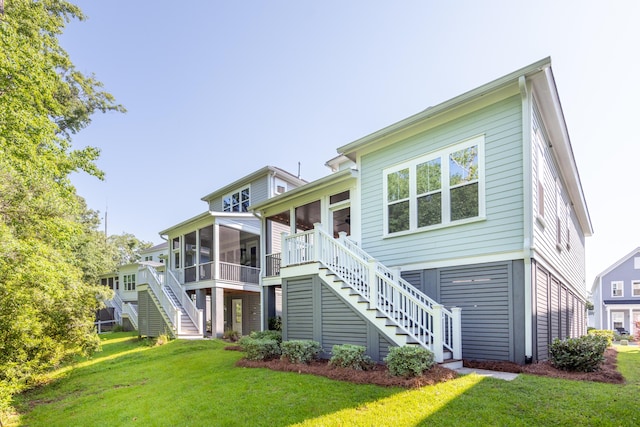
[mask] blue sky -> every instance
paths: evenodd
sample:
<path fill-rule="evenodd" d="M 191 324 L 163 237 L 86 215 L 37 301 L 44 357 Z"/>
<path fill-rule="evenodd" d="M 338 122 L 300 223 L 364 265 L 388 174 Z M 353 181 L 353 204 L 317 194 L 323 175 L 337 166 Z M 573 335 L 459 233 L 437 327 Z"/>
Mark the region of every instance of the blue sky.
<path fill-rule="evenodd" d="M 86 22 L 70 22 L 61 40 L 79 70 L 94 74 L 129 112 L 97 115 L 91 125 L 73 138 L 76 147 L 95 146 L 103 150 L 98 165 L 107 173 L 105 182 L 85 175 L 73 175 L 74 184 L 93 210 L 108 211 L 108 233 L 130 232 L 144 240 L 160 243 L 159 231 L 207 210 L 200 197 L 267 164 L 296 173 L 300 161 L 302 178 L 312 181 L 329 173 L 323 164 L 337 154 L 335 148 L 550 55 L 595 232 L 587 241 L 587 286 L 591 285 L 595 275 L 640 244 L 640 199 L 636 190 L 640 149 L 637 136 L 640 56 L 640 1 L 541 0 L 534 2 L 506 1 L 239 1 L 75 0 L 89 18 Z"/>

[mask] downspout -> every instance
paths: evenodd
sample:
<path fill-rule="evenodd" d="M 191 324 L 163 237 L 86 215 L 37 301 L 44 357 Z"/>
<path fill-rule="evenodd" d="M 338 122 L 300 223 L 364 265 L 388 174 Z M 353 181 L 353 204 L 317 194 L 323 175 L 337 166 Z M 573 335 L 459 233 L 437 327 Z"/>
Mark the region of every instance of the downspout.
<path fill-rule="evenodd" d="M 525 352 L 525 362 L 530 364 L 533 360 L 533 317 L 532 294 L 532 263 L 531 263 L 533 239 L 533 209 L 532 178 L 531 110 L 531 95 L 529 86 L 525 76 L 520 76 L 518 81 L 522 102 L 523 178 L 523 221 L 524 225 L 523 230 L 524 237 L 523 242 L 524 277 L 524 302 Z"/>

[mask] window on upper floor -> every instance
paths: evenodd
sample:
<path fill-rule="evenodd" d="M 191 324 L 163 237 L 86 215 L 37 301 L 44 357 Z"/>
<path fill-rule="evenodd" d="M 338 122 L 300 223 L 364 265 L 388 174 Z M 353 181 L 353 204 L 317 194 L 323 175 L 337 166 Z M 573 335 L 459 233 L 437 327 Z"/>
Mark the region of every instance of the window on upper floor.
<path fill-rule="evenodd" d="M 632 283 L 632 296 L 636 297 L 640 297 L 640 280 L 633 280 Z"/>
<path fill-rule="evenodd" d="M 634 269 L 640 269 L 640 257 L 634 257 Z"/>
<path fill-rule="evenodd" d="M 126 291 L 135 291 L 136 287 L 136 275 L 134 274 L 123 275 L 123 279 L 124 289 Z"/>
<path fill-rule="evenodd" d="M 622 281 L 612 281 L 611 284 L 611 293 L 612 297 L 622 297 L 623 295 L 623 288 L 624 282 Z"/>
<path fill-rule="evenodd" d="M 287 191 L 288 187 L 287 182 L 281 179 L 277 178 L 274 179 L 275 190 L 275 194 L 278 195 L 283 193 Z"/>
<path fill-rule="evenodd" d="M 462 143 L 384 170 L 384 191 L 386 207 L 384 213 L 386 234 L 420 230 L 438 226 L 452 224 L 468 219 L 482 217 L 484 213 L 484 136 L 478 136 Z"/>
<path fill-rule="evenodd" d="M 561 191 L 561 186 L 559 181 L 556 177 L 555 188 L 556 186 L 556 203 L 555 207 L 556 231 L 556 246 L 558 250 L 562 250 L 562 241 L 563 229 L 561 219 L 562 196 Z"/>
<path fill-rule="evenodd" d="M 223 204 L 223 212 L 247 212 L 250 204 L 250 188 L 246 187 L 236 192 L 224 196 L 222 200 Z"/>

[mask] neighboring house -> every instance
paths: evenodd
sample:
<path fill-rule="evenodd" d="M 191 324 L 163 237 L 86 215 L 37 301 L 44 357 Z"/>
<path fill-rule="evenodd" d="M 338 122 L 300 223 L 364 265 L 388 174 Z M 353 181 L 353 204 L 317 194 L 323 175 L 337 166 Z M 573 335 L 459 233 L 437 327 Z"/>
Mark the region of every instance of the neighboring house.
<path fill-rule="evenodd" d="M 640 246 L 626 255 L 601 273 L 597 275 L 593 283 L 591 291 L 594 307 L 594 321 L 593 326 L 598 329 L 606 329 L 621 332 L 625 331 L 633 335 L 637 332 L 637 325 L 640 320 Z"/>
<path fill-rule="evenodd" d="M 260 313 L 260 276 L 262 245 L 259 219 L 248 210 L 249 205 L 260 202 L 298 187 L 306 182 L 279 168 L 267 166 L 203 197 L 209 209 L 201 214 L 161 231 L 160 234 L 168 243 L 166 272 L 160 272 L 148 265 L 142 265 L 138 273 L 137 293 L 139 328 L 140 335 L 151 336 L 167 333 L 180 337 L 202 337 L 210 334 L 219 337 L 228 330 L 233 330 L 243 335 L 262 328 Z"/>
<path fill-rule="evenodd" d="M 110 300 L 106 302 L 106 313 L 100 313 L 100 320 L 115 320 L 116 323 L 122 325 L 125 330 L 138 330 L 138 324 L 137 307 L 138 301 L 138 297 L 136 288 L 138 271 L 141 267 L 150 266 L 161 272 L 164 270 L 164 263 L 167 257 L 168 249 L 168 244 L 165 242 L 140 251 L 140 261 L 120 266 L 118 268 L 116 272 L 108 273 L 101 276 L 101 284 L 108 287 L 114 291 L 114 297 Z"/>
<path fill-rule="evenodd" d="M 347 343 L 365 345 L 370 356 L 380 361 L 392 346 L 415 344 L 432 349 L 438 361 L 450 358 L 505 360 L 521 363 L 546 359 L 552 339 L 579 336 L 586 333 L 585 238 L 593 232 L 549 59 L 545 59 L 424 111 L 339 148 L 337 157 L 326 163 L 335 173 L 262 202 L 251 200 L 251 208 L 261 220 L 263 326 L 274 315 L 281 292 L 284 339 L 315 339 L 328 353 L 335 344 Z"/>

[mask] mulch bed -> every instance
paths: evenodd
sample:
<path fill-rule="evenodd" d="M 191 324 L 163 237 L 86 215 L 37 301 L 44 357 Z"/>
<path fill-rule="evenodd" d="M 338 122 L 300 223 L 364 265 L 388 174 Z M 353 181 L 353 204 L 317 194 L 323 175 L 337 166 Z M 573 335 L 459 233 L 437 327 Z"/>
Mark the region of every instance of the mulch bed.
<path fill-rule="evenodd" d="M 294 364 L 282 360 L 260 361 L 251 361 L 244 359 L 240 359 L 235 366 L 251 368 L 261 367 L 279 371 L 294 372 L 317 375 L 337 380 L 347 381 L 360 384 L 372 384 L 391 387 L 416 388 L 455 379 L 458 375 L 455 371 L 436 365 L 421 377 L 413 378 L 394 377 L 389 374 L 385 364 L 376 364 L 373 369 L 368 371 L 358 371 L 329 365 L 327 360 L 317 360 L 308 365 L 300 364 Z M 605 361 L 598 371 L 589 373 L 570 372 L 557 369 L 548 362 L 543 362 L 522 366 L 511 362 L 489 361 L 472 361 L 464 360 L 464 366 L 479 369 L 485 369 L 504 372 L 523 373 L 565 379 L 602 382 L 618 384 L 624 383 L 624 379 L 616 368 L 617 354 L 616 349 L 610 348 L 605 351 Z M 240 346 L 227 346 L 226 350 L 240 350 Z"/>
<path fill-rule="evenodd" d="M 464 366 L 472 368 L 517 373 L 524 373 L 563 379 L 621 384 L 625 382 L 624 377 L 617 371 L 617 351 L 613 348 L 608 348 L 605 352 L 605 360 L 598 371 L 592 372 L 572 372 L 561 370 L 556 368 L 548 361 L 540 362 L 523 366 L 510 362 L 488 361 L 472 361 L 464 360 Z"/>

